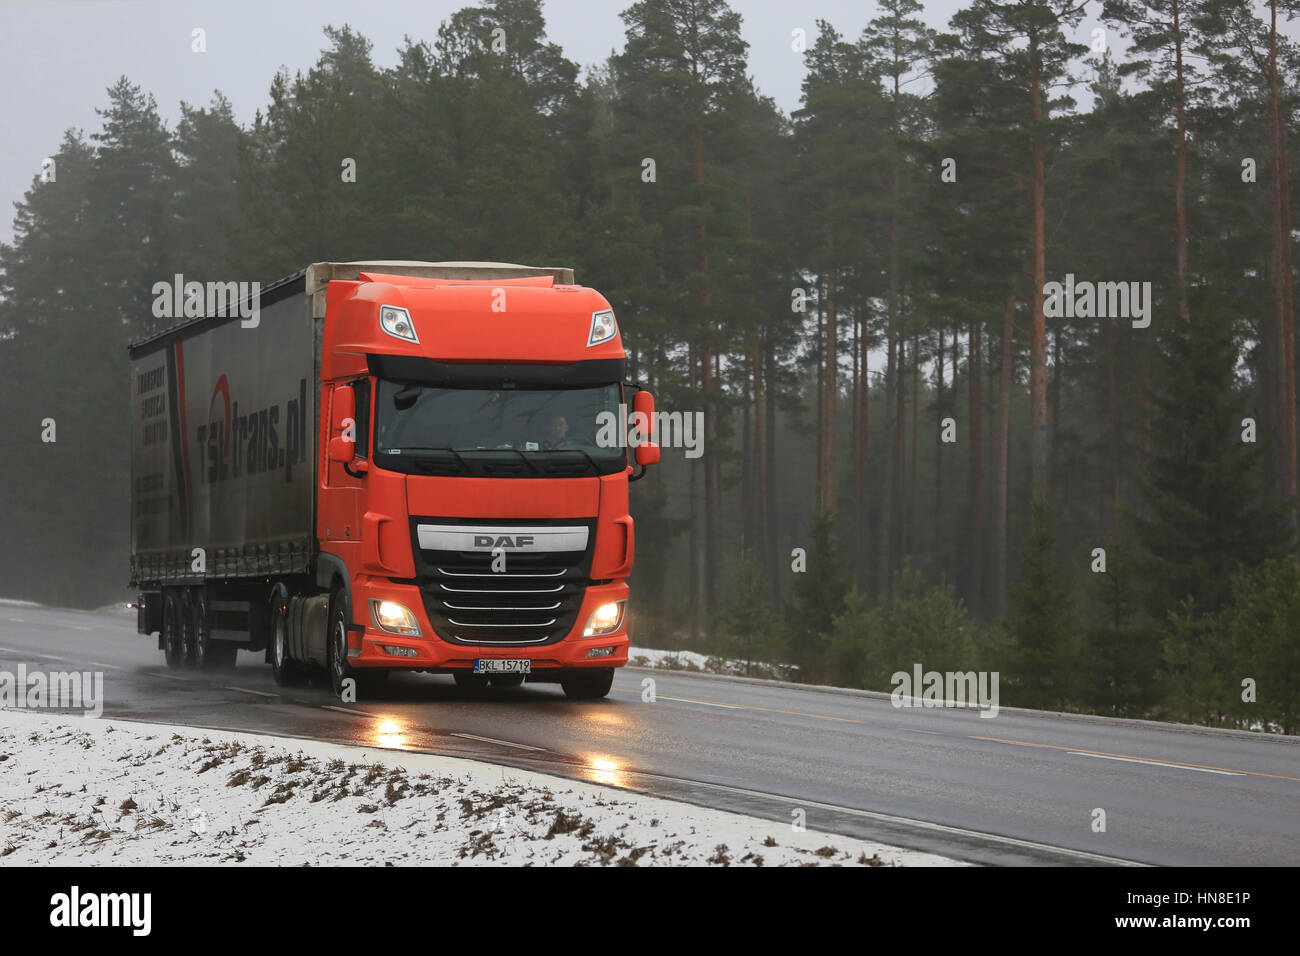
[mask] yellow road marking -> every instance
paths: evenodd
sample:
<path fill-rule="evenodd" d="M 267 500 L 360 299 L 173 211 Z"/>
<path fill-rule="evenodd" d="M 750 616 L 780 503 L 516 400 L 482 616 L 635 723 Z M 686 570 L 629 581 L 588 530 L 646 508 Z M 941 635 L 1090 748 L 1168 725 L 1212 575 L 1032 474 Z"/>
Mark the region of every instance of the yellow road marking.
<path fill-rule="evenodd" d="M 1284 780 L 1294 782 L 1300 782 L 1300 777 L 1293 777 L 1246 770 L 1233 769 L 1169 760 L 1162 758 L 1144 757 L 1091 750 L 1079 747 L 1072 747 L 992 737 L 970 735 L 969 739 L 981 740 L 1023 746 L 1087 754 L 1096 756 L 1117 758 L 1142 762 L 1163 764 L 1167 766 L 1206 770 Z"/>

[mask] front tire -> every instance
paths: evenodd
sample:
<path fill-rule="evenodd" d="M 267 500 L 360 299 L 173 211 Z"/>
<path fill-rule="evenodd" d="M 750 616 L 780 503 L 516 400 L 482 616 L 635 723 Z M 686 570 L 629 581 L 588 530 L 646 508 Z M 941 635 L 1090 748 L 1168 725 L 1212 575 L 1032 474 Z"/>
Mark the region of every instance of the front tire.
<path fill-rule="evenodd" d="M 614 672 L 614 668 L 601 668 L 573 672 L 561 679 L 561 686 L 567 698 L 574 699 L 599 699 L 607 696 L 612 687 Z"/>
<path fill-rule="evenodd" d="M 331 690 L 342 701 L 346 689 L 345 682 L 351 679 L 354 683 L 357 699 L 377 694 L 386 684 L 389 673 L 386 669 L 353 669 L 348 661 L 348 628 L 351 623 L 350 610 L 346 594 L 340 590 L 331 595 L 329 635 L 327 646 L 327 669 L 329 674 Z"/>

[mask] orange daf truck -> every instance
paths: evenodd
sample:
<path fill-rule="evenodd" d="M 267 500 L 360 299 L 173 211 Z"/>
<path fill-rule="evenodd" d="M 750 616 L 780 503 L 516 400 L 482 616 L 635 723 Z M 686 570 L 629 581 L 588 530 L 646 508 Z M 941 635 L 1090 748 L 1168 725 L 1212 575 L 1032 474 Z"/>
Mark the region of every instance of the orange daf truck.
<path fill-rule="evenodd" d="M 176 277 L 178 313 L 195 316 L 132 346 L 131 585 L 138 590 L 137 630 L 156 637 L 169 667 L 232 667 L 239 649 L 262 653 L 282 686 L 323 671 L 344 700 L 371 693 L 397 668 L 452 675 L 465 688 L 554 681 L 572 698 L 603 698 L 627 656 L 628 584 L 635 549 L 628 486 L 660 458 L 650 432 L 655 407 L 651 394 L 626 381 L 626 355 L 612 308 L 600 292 L 574 284 L 572 270 L 497 263 L 352 262 L 314 264 L 234 302 L 240 290 L 219 288 L 216 310 L 200 285 Z"/>

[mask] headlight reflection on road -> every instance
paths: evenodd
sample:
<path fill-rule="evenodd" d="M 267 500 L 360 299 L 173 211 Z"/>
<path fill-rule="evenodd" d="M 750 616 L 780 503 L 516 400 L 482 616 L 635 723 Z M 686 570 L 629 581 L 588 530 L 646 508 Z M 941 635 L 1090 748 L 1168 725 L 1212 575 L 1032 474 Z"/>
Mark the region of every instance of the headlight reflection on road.
<path fill-rule="evenodd" d="M 589 777 L 596 783 L 620 786 L 628 786 L 627 777 L 619 763 L 604 756 L 593 756 L 588 759 Z"/>
<path fill-rule="evenodd" d="M 408 749 L 406 722 L 392 717 L 382 717 L 377 719 L 373 726 L 372 733 L 375 744 L 382 747 L 396 749 Z"/>
<path fill-rule="evenodd" d="M 595 708 L 589 713 L 584 713 L 583 718 L 584 723 L 600 725 L 604 727 L 623 729 L 630 726 L 631 722 L 624 712 L 625 708 Z"/>

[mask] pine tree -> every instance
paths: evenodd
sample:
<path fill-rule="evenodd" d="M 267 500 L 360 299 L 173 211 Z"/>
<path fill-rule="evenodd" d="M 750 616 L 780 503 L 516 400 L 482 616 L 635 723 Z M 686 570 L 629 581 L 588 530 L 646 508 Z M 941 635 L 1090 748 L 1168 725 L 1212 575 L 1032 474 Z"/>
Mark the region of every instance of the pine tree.
<path fill-rule="evenodd" d="M 1211 298 L 1202 303 L 1193 299 L 1189 322 L 1163 332 L 1159 367 L 1150 398 L 1152 413 L 1149 432 L 1151 454 L 1143 485 L 1145 511 L 1133 518 L 1144 556 L 1141 561 L 1147 611 L 1159 621 L 1190 597 L 1199 613 L 1216 614 L 1227 602 L 1231 577 L 1236 572 L 1281 554 L 1289 544 L 1286 528 L 1276 511 L 1262 505 L 1258 489 L 1258 445 L 1242 439 L 1248 436 L 1243 396 L 1235 378 L 1239 353 L 1234 324 L 1224 321 Z"/>
<path fill-rule="evenodd" d="M 1073 674 L 1076 663 L 1072 602 L 1056 562 L 1053 520 L 1046 502 L 1039 500 L 1033 506 L 1033 521 L 1022 555 L 1019 575 L 1010 589 L 1008 609 L 1003 626 L 1010 643 L 1010 656 L 1001 675 L 1007 704 L 1040 709 L 1062 709 L 1071 701 Z"/>
<path fill-rule="evenodd" d="M 793 596 L 786 608 L 787 645 L 804 681 L 819 682 L 827 677 L 828 655 L 835 618 L 842 610 L 848 589 L 847 578 L 841 562 L 839 545 L 835 533 L 835 518 L 832 513 L 818 510 L 813 513 L 806 539 L 806 568 L 794 574 Z"/>

